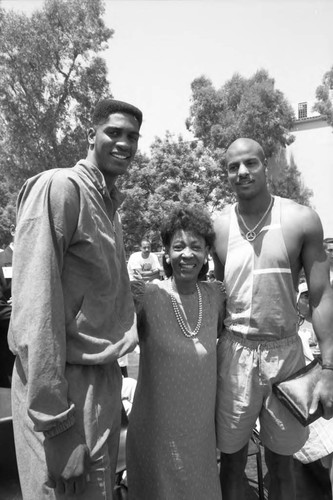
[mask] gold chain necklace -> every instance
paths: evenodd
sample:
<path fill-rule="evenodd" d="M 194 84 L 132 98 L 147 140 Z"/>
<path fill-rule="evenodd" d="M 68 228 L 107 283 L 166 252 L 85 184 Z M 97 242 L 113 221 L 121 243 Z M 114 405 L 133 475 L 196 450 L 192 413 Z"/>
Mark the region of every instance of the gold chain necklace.
<path fill-rule="evenodd" d="M 178 305 L 177 300 L 174 294 L 172 283 L 172 277 L 168 281 L 169 288 L 172 304 L 176 319 L 179 325 L 182 332 L 187 338 L 191 338 L 196 337 L 201 327 L 203 314 L 202 297 L 200 289 L 196 282 L 196 288 L 198 295 L 198 302 L 199 308 L 198 319 L 197 324 L 194 330 L 192 331 L 188 329 L 185 323 Z"/>
<path fill-rule="evenodd" d="M 251 229 L 247 226 L 243 218 L 239 212 L 238 204 L 237 203 L 236 209 L 238 217 L 239 217 L 247 231 L 246 235 L 245 233 L 245 238 L 250 242 L 254 241 L 258 235 L 256 232 L 256 230 L 264 220 L 268 214 L 272 207 L 274 200 L 275 199 L 271 196 L 270 202 L 265 212 L 257 224 Z"/>

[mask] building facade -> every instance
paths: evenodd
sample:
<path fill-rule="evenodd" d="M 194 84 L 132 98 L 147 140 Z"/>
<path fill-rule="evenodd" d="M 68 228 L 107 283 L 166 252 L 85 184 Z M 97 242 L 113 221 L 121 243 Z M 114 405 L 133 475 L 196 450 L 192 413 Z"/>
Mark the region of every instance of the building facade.
<path fill-rule="evenodd" d="M 303 102 L 298 104 L 296 111 L 297 120 L 296 118 L 292 132 L 295 137 L 295 141 L 291 145 L 287 147 L 286 155 L 289 162 L 292 157 L 301 175 L 305 186 L 313 191 L 313 196 L 310 201 L 312 206 L 316 211 L 320 217 L 323 225 L 324 237 L 333 237 L 333 129 L 322 116 L 311 111 L 312 105 L 307 102 Z"/>

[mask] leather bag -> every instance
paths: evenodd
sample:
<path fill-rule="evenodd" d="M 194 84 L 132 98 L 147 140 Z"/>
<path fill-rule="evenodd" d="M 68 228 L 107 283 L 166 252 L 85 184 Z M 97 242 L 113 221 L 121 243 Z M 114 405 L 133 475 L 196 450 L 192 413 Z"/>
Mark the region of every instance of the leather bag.
<path fill-rule="evenodd" d="M 315 387 L 320 378 L 321 372 L 322 371 L 321 362 L 317 357 L 312 362 L 301 369 L 283 381 L 275 383 L 272 385 L 273 392 L 281 402 L 295 417 L 304 427 L 316 420 L 323 415 L 323 407 L 320 401 L 315 412 L 311 415 L 309 412 Z"/>

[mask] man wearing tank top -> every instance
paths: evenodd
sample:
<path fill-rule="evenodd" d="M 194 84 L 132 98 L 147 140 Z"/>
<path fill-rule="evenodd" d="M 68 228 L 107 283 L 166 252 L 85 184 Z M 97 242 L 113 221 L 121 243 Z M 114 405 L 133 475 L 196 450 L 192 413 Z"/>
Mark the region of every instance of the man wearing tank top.
<path fill-rule="evenodd" d="M 221 486 L 224 500 L 243 500 L 242 480 L 247 458 L 247 446 L 257 419 L 260 421 L 260 439 L 265 448 L 265 457 L 270 476 L 269 500 L 294 500 L 296 496 L 293 475 L 293 455 L 306 441 L 308 432 L 277 399 L 272 393 L 272 383 L 283 379 L 295 372 L 305 364 L 301 341 L 298 335 L 296 298 L 300 269 L 304 269 L 309 288 L 314 330 L 319 342 L 323 363 L 322 375 L 314 393 L 312 406 L 314 411 L 320 399 L 324 407 L 324 418 L 330 419 L 333 415 L 333 291 L 329 283 L 329 267 L 323 245 L 322 225 L 316 212 L 307 207 L 269 193 L 266 176 L 267 162 L 262 147 L 254 140 L 241 138 L 232 143 L 226 154 L 226 163 L 229 181 L 237 197 L 237 203 L 224 209 L 215 220 L 216 239 L 214 253 L 216 279 L 224 280 L 227 296 L 227 306 L 224 333 L 218 344 L 218 381 L 216 418 L 218 447 L 221 452 Z"/>

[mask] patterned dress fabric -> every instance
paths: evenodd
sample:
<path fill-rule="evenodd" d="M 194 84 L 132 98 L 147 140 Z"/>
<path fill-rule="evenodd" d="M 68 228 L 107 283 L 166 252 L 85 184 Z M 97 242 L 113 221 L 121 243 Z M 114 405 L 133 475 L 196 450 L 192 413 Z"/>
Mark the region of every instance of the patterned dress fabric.
<path fill-rule="evenodd" d="M 203 321 L 197 338 L 187 338 L 182 332 L 177 322 L 173 309 L 167 280 L 146 284 L 139 300 L 138 325 L 140 344 L 140 360 L 138 382 L 129 424 L 127 439 L 127 461 L 129 500 L 222 500 L 217 469 L 214 415 L 216 388 L 216 342 L 218 334 L 222 327 L 224 307 L 224 295 L 219 282 L 199 282 L 203 304 Z"/>

